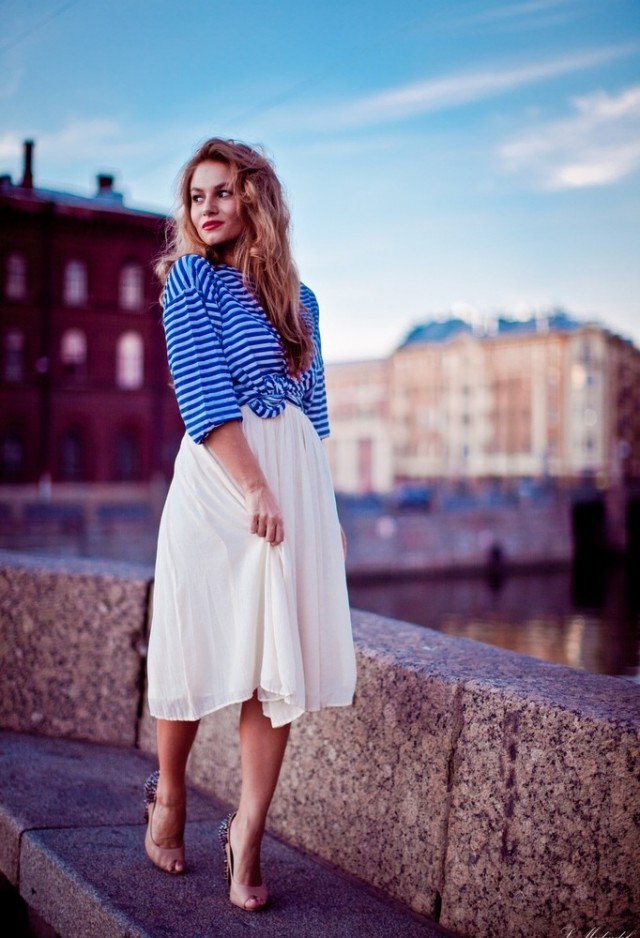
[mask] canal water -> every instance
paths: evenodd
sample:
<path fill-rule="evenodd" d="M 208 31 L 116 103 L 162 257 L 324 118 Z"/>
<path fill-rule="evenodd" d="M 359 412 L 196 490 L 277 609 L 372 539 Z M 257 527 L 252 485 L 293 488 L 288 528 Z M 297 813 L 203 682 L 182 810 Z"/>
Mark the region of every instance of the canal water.
<path fill-rule="evenodd" d="M 560 570 L 501 576 L 434 576 L 368 580 L 347 578 L 351 606 L 518 652 L 590 672 L 613 675 L 640 682 L 640 578 L 630 563 L 599 562 Z M 115 525 L 110 536 L 69 536 L 34 534 L 0 539 L 0 548 L 52 555 L 127 560 L 154 565 L 157 530 L 142 519 L 140 524 Z"/>
<path fill-rule="evenodd" d="M 431 628 L 450 635 L 464 637 L 589 672 L 613 675 L 640 682 L 640 584 L 626 563 L 608 561 L 559 570 L 499 576 L 457 576 L 349 581 L 350 606 Z"/>

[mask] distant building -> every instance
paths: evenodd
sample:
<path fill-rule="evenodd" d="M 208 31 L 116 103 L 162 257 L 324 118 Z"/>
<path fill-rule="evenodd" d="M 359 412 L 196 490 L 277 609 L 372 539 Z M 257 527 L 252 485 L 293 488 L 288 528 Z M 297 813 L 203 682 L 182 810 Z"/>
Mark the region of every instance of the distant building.
<path fill-rule="evenodd" d="M 329 383 L 331 433 L 324 444 L 331 464 L 334 480 L 339 477 L 343 491 L 361 492 L 382 491 L 392 487 L 394 470 L 394 448 L 390 430 L 390 369 L 388 359 L 347 362 L 325 366 Z"/>
<path fill-rule="evenodd" d="M 362 492 L 369 491 L 372 478 L 383 491 L 398 482 L 443 478 L 530 477 L 549 475 L 570 479 L 592 476 L 607 484 L 613 477 L 640 478 L 640 349 L 598 324 L 577 321 L 560 310 L 545 316 L 522 321 L 499 318 L 490 329 L 479 330 L 460 319 L 427 322 L 415 327 L 387 360 L 327 365 L 327 383 L 332 429 L 330 456 L 334 483 L 341 491 Z M 377 404 L 366 425 L 357 412 L 357 401 L 369 394 Z M 370 452 L 371 465 L 364 474 L 354 468 L 353 449 Z"/>
<path fill-rule="evenodd" d="M 25 141 L 23 178 L 15 184 L 7 174 L 0 177 L 0 481 L 5 483 L 58 482 L 145 482 L 157 477 L 170 478 L 172 464 L 183 429 L 169 380 L 158 296 L 160 287 L 152 272 L 152 262 L 162 245 L 165 216 L 127 208 L 110 175 L 98 175 L 96 195 L 86 198 L 33 185 L 33 142 Z"/>

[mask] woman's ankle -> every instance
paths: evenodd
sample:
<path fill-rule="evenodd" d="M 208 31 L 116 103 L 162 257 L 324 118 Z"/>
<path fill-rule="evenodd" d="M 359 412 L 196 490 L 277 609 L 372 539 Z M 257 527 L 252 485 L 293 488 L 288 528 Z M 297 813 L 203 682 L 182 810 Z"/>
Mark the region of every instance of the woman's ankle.
<path fill-rule="evenodd" d="M 178 807 L 183 806 L 186 802 L 186 783 L 165 782 L 159 784 L 156 793 L 156 800 L 165 807 Z"/>
<path fill-rule="evenodd" d="M 265 822 L 263 818 L 250 815 L 246 816 L 241 813 L 239 808 L 235 817 L 233 823 L 237 831 L 241 831 L 243 835 L 252 839 L 261 839 L 265 830 Z"/>

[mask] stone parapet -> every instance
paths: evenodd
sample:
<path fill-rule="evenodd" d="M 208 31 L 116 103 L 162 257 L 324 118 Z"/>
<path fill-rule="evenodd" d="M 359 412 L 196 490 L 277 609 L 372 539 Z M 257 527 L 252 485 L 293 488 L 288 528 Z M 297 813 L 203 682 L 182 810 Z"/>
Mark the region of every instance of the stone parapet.
<path fill-rule="evenodd" d="M 148 566 L 72 558 L 62 559 L 0 551 L 0 613 L 2 621 L 2 641 L 0 645 L 0 725 L 8 729 L 127 745 L 135 745 L 144 661 L 143 657 L 150 583 L 153 572 Z"/>
<path fill-rule="evenodd" d="M 452 930 L 470 938 L 493 938 L 497 933 L 514 938 L 563 938 L 599 927 L 614 933 L 640 926 L 640 687 L 626 679 L 589 674 L 352 608 L 359 677 L 354 705 L 309 713 L 294 721 L 269 819 L 269 831 L 367 881 Z M 237 804 L 240 779 L 237 725 L 240 703 L 204 717 L 187 767 L 191 781 L 229 804 Z M 59 609 L 74 615 L 58 617 L 59 634 L 81 656 L 74 633 L 78 602 L 63 593 L 78 588 L 87 596 L 86 569 L 76 578 L 67 572 L 54 573 L 47 560 L 7 574 L 6 554 L 0 557 L 0 583 L 19 582 L 24 592 L 41 598 L 21 605 L 34 621 L 51 622 L 47 596 L 36 584 L 40 577 L 52 589 Z M 136 738 L 147 755 L 155 753 L 155 727 L 133 664 L 129 669 L 105 671 L 113 698 L 130 698 L 130 725 L 122 731 L 120 743 Z M 85 716 L 84 684 L 75 695 L 80 731 L 55 719 L 59 685 L 54 680 L 51 700 L 34 670 L 40 711 L 51 709 L 43 728 L 52 735 L 90 735 L 92 723 Z M 98 594 L 113 585 L 112 576 L 102 577 L 100 561 L 90 582 L 96 635 L 112 624 L 111 607 Z M 131 617 L 127 632 L 121 621 L 117 635 L 138 636 L 147 617 L 144 602 L 118 606 Z M 20 648 L 25 627 L 20 616 L 10 615 L 2 628 L 17 631 L 12 647 Z M 136 597 L 146 582 L 122 577 L 123 595 Z M 98 670 L 110 656 L 97 656 L 90 642 L 91 666 Z M 144 645 L 136 638 L 134 652 L 142 669 Z M 2 701 L 29 698 L 12 696 L 3 689 Z"/>

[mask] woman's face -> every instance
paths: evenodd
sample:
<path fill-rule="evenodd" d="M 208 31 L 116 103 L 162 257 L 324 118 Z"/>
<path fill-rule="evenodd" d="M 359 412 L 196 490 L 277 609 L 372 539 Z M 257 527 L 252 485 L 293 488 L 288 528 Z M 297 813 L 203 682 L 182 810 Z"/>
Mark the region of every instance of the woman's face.
<path fill-rule="evenodd" d="M 234 245 L 244 226 L 239 214 L 239 205 L 235 193 L 229 188 L 230 180 L 230 168 L 227 164 L 214 160 L 206 160 L 198 165 L 192 175 L 190 189 L 190 218 L 197 232 L 204 243 L 217 248 L 224 263 L 232 263 Z"/>

